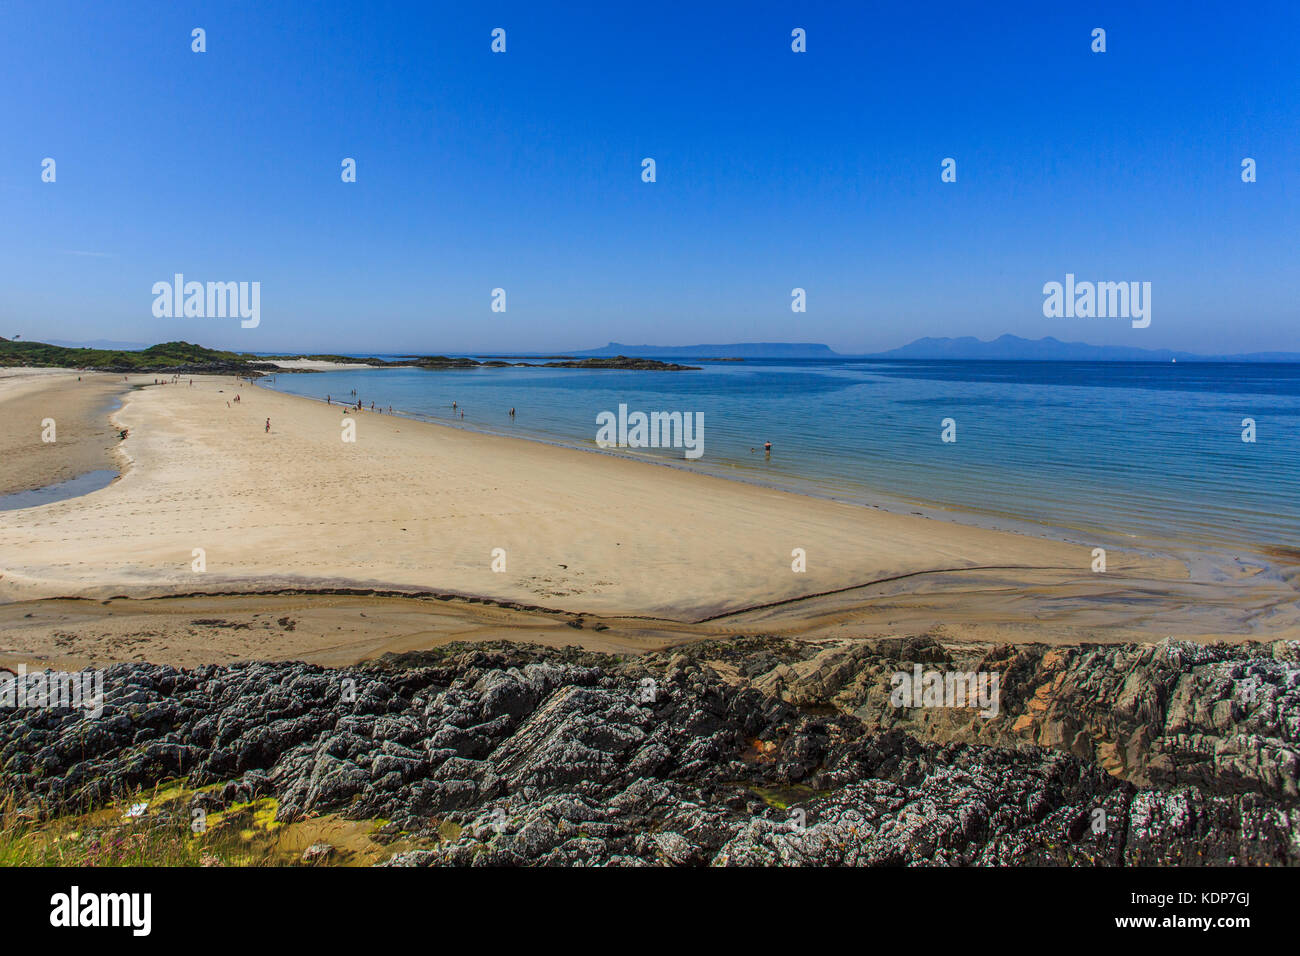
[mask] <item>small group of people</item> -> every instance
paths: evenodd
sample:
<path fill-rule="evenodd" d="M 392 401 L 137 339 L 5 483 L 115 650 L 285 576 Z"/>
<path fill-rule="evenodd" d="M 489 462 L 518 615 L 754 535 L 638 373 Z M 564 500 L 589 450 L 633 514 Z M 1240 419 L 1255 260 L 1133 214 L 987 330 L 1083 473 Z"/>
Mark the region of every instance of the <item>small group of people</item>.
<path fill-rule="evenodd" d="M 465 418 L 464 408 L 456 401 L 452 401 L 451 406 L 454 417 L 458 412 L 461 419 Z M 345 406 L 345 415 L 348 409 L 364 410 L 363 400 L 357 399 L 355 404 L 349 403 Z M 369 410 L 384 414 L 385 410 L 383 406 L 376 407 L 376 401 L 370 401 Z M 509 418 L 513 420 L 516 416 L 516 407 L 511 407 L 508 412 Z M 326 398 L 327 405 L 333 406 L 332 393 L 327 393 Z M 393 408 L 390 404 L 387 408 L 387 414 L 393 414 Z M 356 389 L 350 391 L 350 396 L 356 396 Z M 235 401 L 239 400 L 237 396 Z M 770 442 L 768 446 L 770 451 Z"/>
<path fill-rule="evenodd" d="M 345 406 L 345 415 L 348 409 L 354 408 L 359 411 L 364 409 L 362 400 L 356 400 L 355 406 L 350 403 Z M 386 410 L 381 406 L 376 409 L 376 403 L 372 401 L 369 407 L 371 411 L 376 411 L 380 414 L 384 414 Z M 326 398 L 327 404 L 332 406 L 332 394 L 327 394 Z M 392 415 L 393 411 L 391 404 L 387 408 L 387 413 Z M 350 395 L 356 395 L 355 389 Z"/>

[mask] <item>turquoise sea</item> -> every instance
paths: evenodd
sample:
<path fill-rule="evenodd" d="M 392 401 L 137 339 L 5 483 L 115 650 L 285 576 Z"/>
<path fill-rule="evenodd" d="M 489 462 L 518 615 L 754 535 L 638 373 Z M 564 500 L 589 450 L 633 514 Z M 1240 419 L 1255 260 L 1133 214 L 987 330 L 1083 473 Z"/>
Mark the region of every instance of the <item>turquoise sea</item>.
<path fill-rule="evenodd" d="M 1027 523 L 1073 540 L 1257 550 L 1300 547 L 1300 365 L 816 360 L 753 360 L 742 362 L 692 362 L 700 371 L 670 372 L 504 368 L 460 370 L 376 369 L 276 375 L 262 385 L 311 398 L 359 399 L 407 416 L 596 451 L 597 415 L 625 404 L 629 410 L 703 412 L 704 455 L 687 461 L 679 448 L 611 451 L 795 491 L 896 510 L 947 511 L 949 518 L 1024 530 Z M 941 441 L 942 421 L 954 419 L 956 442 Z M 1245 418 L 1255 420 L 1256 442 L 1242 441 Z"/>

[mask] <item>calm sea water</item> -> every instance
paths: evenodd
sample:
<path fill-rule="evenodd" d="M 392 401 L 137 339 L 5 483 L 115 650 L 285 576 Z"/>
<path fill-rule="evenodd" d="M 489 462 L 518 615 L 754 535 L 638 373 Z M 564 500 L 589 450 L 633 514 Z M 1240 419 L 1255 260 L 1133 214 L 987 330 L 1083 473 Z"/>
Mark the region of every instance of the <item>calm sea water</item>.
<path fill-rule="evenodd" d="M 1021 522 L 1050 526 L 1082 542 L 1103 531 L 1132 543 L 1300 547 L 1300 365 L 820 361 L 752 361 L 737 363 L 694 362 L 702 371 L 672 372 L 500 369 L 433 371 L 398 369 L 281 374 L 268 387 L 314 398 L 358 398 L 409 416 L 595 450 L 596 415 L 625 403 L 630 410 L 704 412 L 704 457 L 686 462 L 681 450 L 637 450 L 631 455 L 796 491 L 899 510 L 958 509 L 984 525 L 1022 528 Z M 955 419 L 957 442 L 941 442 L 941 421 Z M 1257 421 L 1257 442 L 1242 442 L 1242 419 Z M 463 422 L 450 406 L 454 400 L 466 411 Z M 770 459 L 761 451 L 764 440 L 774 444 Z"/>

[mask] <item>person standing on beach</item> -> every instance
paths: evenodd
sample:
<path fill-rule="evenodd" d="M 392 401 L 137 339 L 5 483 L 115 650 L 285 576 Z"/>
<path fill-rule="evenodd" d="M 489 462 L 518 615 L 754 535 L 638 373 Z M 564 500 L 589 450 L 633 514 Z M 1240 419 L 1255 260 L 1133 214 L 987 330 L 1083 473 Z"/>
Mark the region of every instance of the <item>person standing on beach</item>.
<path fill-rule="evenodd" d="M 269 417 L 266 420 L 265 429 L 266 433 L 269 433 L 271 429 L 271 425 Z"/>
<path fill-rule="evenodd" d="M 327 395 L 327 405 L 331 405 L 332 404 L 331 397 L 328 393 Z"/>

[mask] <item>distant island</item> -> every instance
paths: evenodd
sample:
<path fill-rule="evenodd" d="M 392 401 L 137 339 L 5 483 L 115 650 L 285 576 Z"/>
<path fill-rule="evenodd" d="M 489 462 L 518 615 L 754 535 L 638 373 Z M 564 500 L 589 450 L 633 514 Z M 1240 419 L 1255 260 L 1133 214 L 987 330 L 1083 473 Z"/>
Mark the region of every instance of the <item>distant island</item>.
<path fill-rule="evenodd" d="M 392 359 L 332 354 L 263 355 L 211 349 L 181 341 L 140 348 L 104 348 L 0 339 L 0 367 L 17 365 L 71 367 L 123 372 L 211 372 L 252 376 L 274 372 L 311 372 L 319 369 L 281 367 L 278 362 L 300 360 L 381 367 L 414 367 L 436 370 L 467 368 L 522 367 L 672 371 L 699 370 L 697 366 L 679 364 L 672 359 L 692 359 L 709 362 L 742 362 L 755 359 L 930 361 L 1185 362 L 1300 363 L 1300 352 L 1261 352 L 1209 355 L 1177 350 L 1095 345 L 1061 341 L 1051 336 L 1035 340 L 1006 334 L 986 342 L 974 337 L 923 337 L 899 348 L 868 354 L 839 353 L 819 343 L 744 343 L 673 346 L 609 344 L 604 347 L 561 354 L 547 353 L 490 355 L 482 358 L 408 355 Z"/>
<path fill-rule="evenodd" d="M 736 344 L 677 346 L 626 345 L 612 341 L 604 347 L 574 352 L 577 356 L 600 356 L 636 354 L 695 359 L 708 359 L 730 361 L 759 358 L 822 358 L 831 359 L 842 357 L 824 344 L 808 343 L 742 343 Z"/>
<path fill-rule="evenodd" d="M 836 352 L 823 343 L 753 343 L 709 344 L 686 346 L 628 345 L 612 342 L 602 348 L 573 352 L 577 355 L 638 354 L 667 358 L 687 358 L 706 361 L 743 361 L 747 359 L 835 359 L 1012 361 L 1187 362 L 1300 363 L 1300 352 L 1260 352 L 1225 355 L 1204 355 L 1185 351 L 1063 342 L 1051 336 L 1036 340 L 1005 334 L 995 339 L 984 341 L 974 337 L 923 337 L 901 347 L 876 353 L 854 354 Z"/>
<path fill-rule="evenodd" d="M 973 337 L 920 338 L 904 346 L 883 352 L 860 354 L 838 353 L 825 344 L 803 343 L 749 343 L 685 346 L 623 345 L 615 342 L 599 349 L 574 352 L 578 355 L 609 354 L 613 352 L 719 361 L 735 361 L 744 359 L 831 359 L 1022 361 L 1210 362 L 1259 362 L 1300 363 L 1300 352 L 1260 352 L 1224 355 L 1205 355 L 1184 351 L 1064 342 L 1050 336 L 1036 340 L 1005 334 L 987 342 Z"/>
<path fill-rule="evenodd" d="M 921 338 L 899 348 L 863 357 L 880 359 L 1030 361 L 1198 362 L 1260 362 L 1291 363 L 1300 362 L 1300 352 L 1261 352 L 1226 355 L 1202 355 L 1190 352 L 1161 349 L 1154 350 L 1122 346 L 1096 346 L 1083 343 L 1063 342 L 1053 337 L 1031 340 L 1006 333 L 994 340 L 983 341 L 974 337 L 944 338 Z"/>

